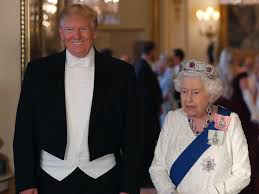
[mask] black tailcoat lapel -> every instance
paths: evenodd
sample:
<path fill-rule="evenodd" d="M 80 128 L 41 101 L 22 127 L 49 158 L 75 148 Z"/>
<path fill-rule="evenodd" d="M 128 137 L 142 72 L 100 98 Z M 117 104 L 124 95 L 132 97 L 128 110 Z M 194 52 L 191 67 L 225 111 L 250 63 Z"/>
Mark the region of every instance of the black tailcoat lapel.
<path fill-rule="evenodd" d="M 101 122 L 102 122 L 100 114 L 102 114 L 102 111 L 105 106 L 105 97 L 107 94 L 108 87 L 107 87 L 109 80 L 109 76 L 112 76 L 109 74 L 109 70 L 106 66 L 106 63 L 101 56 L 99 52 L 95 50 L 95 70 L 94 87 L 92 104 L 90 117 L 89 128 L 89 137 L 88 137 L 90 156 L 90 160 L 94 159 L 91 153 L 95 150 L 96 145 L 95 138 L 99 135 L 103 135 L 99 133 L 103 130 L 99 128 L 96 128 L 96 123 Z"/>

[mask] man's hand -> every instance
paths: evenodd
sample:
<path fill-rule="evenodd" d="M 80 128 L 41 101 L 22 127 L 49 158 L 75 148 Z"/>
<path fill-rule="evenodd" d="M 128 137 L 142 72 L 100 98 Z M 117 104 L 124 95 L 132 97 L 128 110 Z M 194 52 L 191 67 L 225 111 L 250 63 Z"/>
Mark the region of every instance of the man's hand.
<path fill-rule="evenodd" d="M 38 190 L 35 188 L 31 188 L 33 189 L 28 189 L 21 192 L 19 193 L 22 194 L 38 194 Z"/>

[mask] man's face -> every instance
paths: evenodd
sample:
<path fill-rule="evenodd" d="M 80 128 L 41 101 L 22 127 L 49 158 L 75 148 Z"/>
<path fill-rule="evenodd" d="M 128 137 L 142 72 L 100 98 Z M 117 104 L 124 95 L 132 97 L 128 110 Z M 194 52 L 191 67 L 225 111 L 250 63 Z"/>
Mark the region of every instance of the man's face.
<path fill-rule="evenodd" d="M 92 21 L 92 20 L 86 18 L 78 15 L 74 15 L 66 18 L 61 22 L 59 30 L 60 36 L 66 47 L 73 56 L 81 58 L 86 56 L 90 50 L 96 37 L 96 29 Z"/>

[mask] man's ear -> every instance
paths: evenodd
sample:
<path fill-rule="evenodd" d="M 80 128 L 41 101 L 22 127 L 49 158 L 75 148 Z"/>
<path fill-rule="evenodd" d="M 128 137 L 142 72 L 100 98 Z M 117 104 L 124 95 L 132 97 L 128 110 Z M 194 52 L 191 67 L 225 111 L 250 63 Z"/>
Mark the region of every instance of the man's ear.
<path fill-rule="evenodd" d="M 94 41 L 97 37 L 97 29 L 95 29 L 94 32 Z"/>
<path fill-rule="evenodd" d="M 64 40 L 64 37 L 62 29 L 59 27 L 59 34 L 62 41 Z"/>

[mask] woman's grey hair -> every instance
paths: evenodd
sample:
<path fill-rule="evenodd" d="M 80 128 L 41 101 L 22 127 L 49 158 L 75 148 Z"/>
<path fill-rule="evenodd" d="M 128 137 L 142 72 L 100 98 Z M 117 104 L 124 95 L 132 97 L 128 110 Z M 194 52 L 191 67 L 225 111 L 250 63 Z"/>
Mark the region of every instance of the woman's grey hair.
<path fill-rule="evenodd" d="M 70 17 L 76 15 L 84 17 L 87 19 L 93 20 L 92 21 L 95 28 L 98 26 L 97 15 L 96 11 L 94 10 L 90 7 L 86 5 L 80 4 L 72 4 L 67 6 L 62 10 L 62 11 L 59 17 L 59 27 L 61 27 L 65 18 Z"/>
<path fill-rule="evenodd" d="M 197 72 L 193 72 L 181 71 L 177 76 L 175 80 L 174 81 L 176 91 L 181 92 L 181 85 L 184 78 L 189 77 L 193 77 L 201 79 L 205 87 L 205 88 L 210 95 L 212 95 L 212 99 L 211 103 L 215 102 L 223 93 L 223 86 L 222 81 L 218 78 L 212 79 L 210 78 L 206 75 L 202 73 Z"/>

